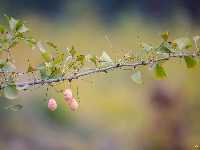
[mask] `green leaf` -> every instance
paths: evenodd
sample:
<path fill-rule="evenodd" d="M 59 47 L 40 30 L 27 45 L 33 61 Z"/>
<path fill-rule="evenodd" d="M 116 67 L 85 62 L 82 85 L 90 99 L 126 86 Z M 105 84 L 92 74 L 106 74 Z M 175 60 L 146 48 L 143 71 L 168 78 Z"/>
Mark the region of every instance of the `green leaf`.
<path fill-rule="evenodd" d="M 39 64 L 39 65 L 34 68 L 36 69 L 41 69 L 46 68 L 46 65 L 43 63 Z"/>
<path fill-rule="evenodd" d="M 157 64 L 155 70 L 155 78 L 158 79 L 162 79 L 166 77 L 167 76 L 165 72 L 163 67 Z"/>
<path fill-rule="evenodd" d="M 26 72 L 32 72 L 38 70 L 34 68 L 29 64 L 28 71 Z"/>
<path fill-rule="evenodd" d="M 3 68 L 5 66 L 6 62 L 6 60 L 2 59 L 0 61 L 0 68 Z"/>
<path fill-rule="evenodd" d="M 94 55 L 94 56 L 90 58 L 90 61 L 94 63 L 96 65 L 97 60 L 97 56 Z"/>
<path fill-rule="evenodd" d="M 101 68 L 108 67 L 114 64 L 110 57 L 107 55 L 105 51 L 103 51 L 103 53 L 101 57 L 100 58 L 101 65 L 100 66 Z"/>
<path fill-rule="evenodd" d="M 61 77 L 62 75 L 62 70 L 60 69 L 56 69 L 58 70 L 53 71 L 49 77 L 51 79 L 56 79 Z"/>
<path fill-rule="evenodd" d="M 9 22 L 11 30 L 13 30 L 16 26 L 18 22 L 18 20 L 16 20 L 11 17 L 10 21 Z"/>
<path fill-rule="evenodd" d="M 169 31 L 167 31 L 163 33 L 160 33 L 160 35 L 166 42 L 168 39 L 169 35 Z"/>
<path fill-rule="evenodd" d="M 184 58 L 188 69 L 189 68 L 193 68 L 198 64 L 198 60 L 197 59 L 190 56 L 185 56 Z"/>
<path fill-rule="evenodd" d="M 73 46 L 72 47 L 71 51 L 70 49 L 70 53 L 73 57 L 76 53 L 76 52 Z"/>
<path fill-rule="evenodd" d="M 5 106 L 5 109 L 9 109 L 15 111 L 20 111 L 22 108 L 22 106 L 18 104 L 16 105 L 9 105 Z"/>
<path fill-rule="evenodd" d="M 27 38 L 23 38 L 23 39 L 34 51 L 36 43 L 35 39 L 34 39 L 31 37 Z"/>
<path fill-rule="evenodd" d="M 174 40 L 172 43 L 172 45 L 177 45 L 176 49 L 177 48 L 181 50 L 186 48 L 187 49 L 193 46 L 192 42 L 189 38 L 185 37 L 182 37 L 182 38 Z"/>
<path fill-rule="evenodd" d="M 55 70 L 56 64 L 53 62 L 48 62 L 50 63 L 45 63 L 46 67 L 50 68 L 51 70 Z"/>
<path fill-rule="evenodd" d="M 16 89 L 16 85 L 13 78 L 9 78 L 8 81 L 8 82 L 5 88 L 4 89 L 4 93 L 5 97 L 10 98 L 8 99 L 13 99 L 18 97 L 18 90 Z"/>
<path fill-rule="evenodd" d="M 5 17 L 8 23 L 9 23 L 10 19 L 7 15 L 4 14 Z"/>
<path fill-rule="evenodd" d="M 200 38 L 200 36 L 194 36 L 193 39 L 194 40 L 196 49 L 199 50 L 197 43 L 197 42 Z"/>
<path fill-rule="evenodd" d="M 10 42 L 13 37 L 12 35 L 11 37 L 11 34 L 7 32 L 6 35 L 6 42 Z"/>
<path fill-rule="evenodd" d="M 200 36 L 194 36 L 193 39 L 195 42 L 196 43 L 200 38 Z"/>
<path fill-rule="evenodd" d="M 26 32 L 30 32 L 30 29 L 26 28 L 25 25 L 22 25 L 18 30 L 18 32 L 22 33 Z"/>
<path fill-rule="evenodd" d="M 148 52 L 152 50 L 153 48 L 151 44 L 141 43 L 140 41 L 139 45 L 140 43 L 140 48 L 142 52 Z"/>
<path fill-rule="evenodd" d="M 21 33 L 17 33 L 16 37 L 19 38 L 23 38 L 23 34 Z"/>
<path fill-rule="evenodd" d="M 51 56 L 50 52 L 45 52 L 41 54 L 46 61 L 48 62 L 52 62 L 53 61 L 52 58 L 52 54 Z"/>
<path fill-rule="evenodd" d="M 172 53 L 173 51 L 173 49 L 171 47 L 168 43 L 163 43 L 165 44 L 161 44 L 159 48 L 155 49 L 155 52 L 166 53 Z"/>
<path fill-rule="evenodd" d="M 4 26 L 0 25 L 0 31 L 2 35 L 4 33 L 6 28 Z"/>
<path fill-rule="evenodd" d="M 45 66 L 45 68 L 40 69 L 41 79 L 44 80 L 49 79 L 48 74 L 47 76 L 46 71 L 48 70 Z"/>
<path fill-rule="evenodd" d="M 17 31 L 25 24 L 22 22 L 18 21 L 17 25 L 16 26 L 16 31 Z"/>
<path fill-rule="evenodd" d="M 6 63 L 2 69 L 4 72 L 4 73 L 11 72 L 16 68 L 14 65 L 9 62 L 6 62 Z"/>
<path fill-rule="evenodd" d="M 47 69 L 48 71 L 48 67 L 45 66 L 47 65 L 43 63 L 41 64 L 40 64 L 34 68 L 41 70 L 40 71 L 42 81 L 43 80 L 48 79 L 49 78 L 47 74 L 46 73 Z"/>
<path fill-rule="evenodd" d="M 39 48 L 41 52 L 45 53 L 47 51 L 43 48 L 42 43 L 42 41 L 37 41 L 36 43 Z"/>
<path fill-rule="evenodd" d="M 76 61 L 80 61 L 82 66 L 84 65 L 85 55 L 82 54 L 78 56 L 77 57 Z"/>
<path fill-rule="evenodd" d="M 139 70 L 136 74 L 135 72 L 132 76 L 130 76 L 133 81 L 139 84 L 142 84 L 143 83 L 141 78 L 141 74 Z"/>
<path fill-rule="evenodd" d="M 54 47 L 56 49 L 58 47 L 56 46 L 51 42 L 47 42 L 48 45 Z"/>

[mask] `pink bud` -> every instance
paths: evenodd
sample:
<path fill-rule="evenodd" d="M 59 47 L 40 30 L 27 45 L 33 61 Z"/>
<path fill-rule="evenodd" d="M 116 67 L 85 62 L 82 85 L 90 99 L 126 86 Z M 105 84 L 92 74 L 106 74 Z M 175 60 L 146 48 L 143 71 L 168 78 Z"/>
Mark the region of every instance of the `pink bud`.
<path fill-rule="evenodd" d="M 76 100 L 75 99 L 71 99 L 69 102 L 69 106 L 71 110 L 75 111 L 78 107 L 78 104 Z"/>
<path fill-rule="evenodd" d="M 56 99 L 50 99 L 48 103 L 48 108 L 52 111 L 53 111 L 57 108 L 57 104 L 55 100 Z"/>
<path fill-rule="evenodd" d="M 64 92 L 64 98 L 67 102 L 68 101 L 72 99 L 72 91 L 70 89 L 66 89 Z"/>

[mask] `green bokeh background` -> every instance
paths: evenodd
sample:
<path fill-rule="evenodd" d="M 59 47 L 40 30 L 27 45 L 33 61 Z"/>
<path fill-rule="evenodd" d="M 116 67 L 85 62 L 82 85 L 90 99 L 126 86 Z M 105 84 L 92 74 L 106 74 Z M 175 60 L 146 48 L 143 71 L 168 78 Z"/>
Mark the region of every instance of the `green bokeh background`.
<path fill-rule="evenodd" d="M 173 59 L 174 62 L 170 61 L 164 64 L 168 77 L 163 80 L 158 80 L 154 79 L 154 72 L 145 67 L 141 68 L 141 72 L 144 85 L 139 85 L 131 81 L 130 76 L 137 71 L 114 70 L 108 74 L 112 82 L 108 79 L 104 73 L 98 73 L 84 77 L 84 80 L 74 80 L 71 84 L 75 99 L 79 99 L 76 94 L 78 85 L 80 101 L 78 110 L 74 112 L 69 109 L 68 104 L 63 98 L 63 93 L 57 94 L 54 91 L 54 97 L 57 101 L 58 107 L 53 113 L 47 107 L 47 101 L 44 101 L 47 86 L 45 85 L 38 89 L 31 92 L 20 92 L 20 97 L 12 101 L 0 96 L 0 149 L 4 150 L 33 150 L 37 149 L 46 150 L 113 150 L 189 150 L 197 149 L 194 145 L 200 145 L 200 123 L 199 118 L 200 114 L 199 87 L 199 65 L 194 69 L 187 69 L 183 59 L 180 64 L 175 63 L 181 61 L 178 59 Z M 200 34 L 199 24 L 192 19 L 187 10 L 178 8 L 173 10 L 173 15 L 169 18 L 164 17 L 160 19 L 153 18 L 142 15 L 139 11 L 131 11 L 124 9 L 117 14 L 114 18 L 106 20 L 90 5 L 90 1 L 76 1 L 69 3 L 63 3 L 66 11 L 63 10 L 61 14 L 53 16 L 37 12 L 27 9 L 18 10 L 19 15 L 10 11 L 6 2 L 2 0 L 0 24 L 7 25 L 2 15 L 5 13 L 13 17 L 28 21 L 26 25 L 32 30 L 31 35 L 38 40 L 45 41 L 51 41 L 58 46 L 59 53 L 67 53 L 67 48 L 73 45 L 79 54 L 86 54 L 90 53 L 100 56 L 104 50 L 114 59 L 116 59 L 105 37 L 106 34 L 114 50 L 122 57 L 123 55 L 122 49 L 136 53 L 140 53 L 137 36 L 140 36 L 141 40 L 154 46 L 158 46 L 162 41 L 158 33 L 170 31 L 170 41 L 184 36 L 189 32 L 188 38 Z M 26 44 L 21 44 L 14 50 L 15 60 L 15 64 L 21 72 L 26 72 L 28 66 L 27 57 L 32 65 L 36 65 L 43 61 L 39 50 L 31 50 Z M 24 107 L 20 112 L 14 112 L 4 109 L 5 104 L 16 104 L 19 103 Z M 66 82 L 58 87 L 58 89 L 66 89 L 71 85 Z M 45 48 L 54 53 L 53 49 L 44 44 Z M 51 99 L 51 89 L 49 89 L 48 98 Z M 93 81 L 96 84 L 91 84 L 85 80 Z M 28 79 L 25 75 L 21 81 Z"/>

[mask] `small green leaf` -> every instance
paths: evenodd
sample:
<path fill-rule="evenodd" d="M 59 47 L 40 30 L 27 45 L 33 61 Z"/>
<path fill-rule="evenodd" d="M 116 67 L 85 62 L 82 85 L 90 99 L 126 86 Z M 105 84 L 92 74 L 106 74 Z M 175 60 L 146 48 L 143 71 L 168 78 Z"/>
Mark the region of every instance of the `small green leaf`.
<path fill-rule="evenodd" d="M 80 61 L 82 66 L 84 65 L 85 55 L 82 54 L 78 56 L 77 57 L 76 61 Z"/>
<path fill-rule="evenodd" d="M 173 45 L 177 45 L 177 48 L 181 50 L 186 48 L 187 49 L 193 46 L 192 43 L 192 42 L 189 38 L 185 37 L 182 37 L 182 38 L 174 40 L 172 43 Z"/>
<path fill-rule="evenodd" d="M 56 46 L 51 42 L 47 42 L 48 45 L 54 47 L 56 49 L 58 47 Z"/>
<path fill-rule="evenodd" d="M 37 41 L 36 43 L 42 53 L 45 53 L 47 51 L 43 48 L 42 44 L 42 41 Z"/>
<path fill-rule="evenodd" d="M 167 31 L 163 33 L 160 33 L 160 35 L 166 42 L 168 39 L 169 35 L 169 31 Z"/>
<path fill-rule="evenodd" d="M 200 36 L 194 36 L 193 39 L 195 42 L 196 43 L 200 38 Z"/>
<path fill-rule="evenodd" d="M 74 70 L 78 68 L 78 66 L 73 66 L 73 68 Z"/>
<path fill-rule="evenodd" d="M 103 53 L 101 57 L 100 58 L 101 65 L 100 66 L 101 68 L 108 67 L 114 64 L 110 57 L 109 57 L 105 51 L 103 51 Z"/>
<path fill-rule="evenodd" d="M 0 31 L 2 35 L 4 33 L 6 28 L 4 26 L 0 25 Z"/>
<path fill-rule="evenodd" d="M 18 21 L 17 25 L 16 26 L 16 31 L 17 31 L 25 24 L 22 22 Z"/>
<path fill-rule="evenodd" d="M 140 43 L 140 48 L 142 52 L 148 52 L 152 50 L 153 48 L 151 44 L 141 43 L 140 41 L 139 45 Z"/>
<path fill-rule="evenodd" d="M 10 18 L 6 15 L 4 13 L 5 18 L 9 24 L 10 21 Z"/>
<path fill-rule="evenodd" d="M 68 68 L 70 68 L 76 63 L 72 61 L 68 64 Z"/>
<path fill-rule="evenodd" d="M 3 68 L 5 66 L 6 62 L 6 60 L 2 59 L 0 61 L 0 68 Z"/>
<path fill-rule="evenodd" d="M 189 68 L 193 68 L 198 64 L 198 60 L 197 59 L 190 56 L 185 56 L 184 58 L 188 69 Z"/>
<path fill-rule="evenodd" d="M 42 81 L 43 80 L 44 80 L 49 78 L 47 74 L 46 73 L 47 69 L 48 71 L 48 67 L 46 67 L 46 64 L 42 63 L 43 64 L 39 64 L 39 65 L 35 67 L 35 69 L 39 69 L 40 71 Z"/>
<path fill-rule="evenodd" d="M 30 32 L 30 29 L 26 28 L 25 25 L 22 25 L 18 30 L 18 32 L 22 33 L 26 32 Z"/>
<path fill-rule="evenodd" d="M 23 34 L 21 33 L 17 33 L 16 37 L 19 38 L 23 38 Z"/>
<path fill-rule="evenodd" d="M 172 53 L 173 51 L 173 50 L 168 43 L 163 43 L 165 44 L 161 44 L 159 48 L 155 49 L 155 52 L 166 53 Z"/>
<path fill-rule="evenodd" d="M 46 73 L 47 69 L 48 70 L 45 66 L 45 68 L 40 69 L 41 79 L 44 80 L 49 79 L 49 77 Z"/>
<path fill-rule="evenodd" d="M 5 109 L 9 109 L 15 111 L 20 111 L 22 108 L 22 106 L 18 104 L 16 105 L 9 105 L 5 106 Z"/>
<path fill-rule="evenodd" d="M 43 63 L 39 64 L 39 65 L 34 68 L 36 69 L 41 69 L 46 68 L 46 65 Z"/>
<path fill-rule="evenodd" d="M 70 49 L 70 53 L 73 57 L 76 53 L 76 52 L 73 46 L 72 47 L 71 51 Z"/>
<path fill-rule="evenodd" d="M 89 59 L 89 60 L 95 64 L 96 65 L 97 60 L 97 56 L 94 55 L 94 56 Z"/>
<path fill-rule="evenodd" d="M 36 43 L 35 39 L 34 39 L 31 37 L 27 38 L 23 38 L 23 39 L 34 51 Z"/>
<path fill-rule="evenodd" d="M 51 56 L 50 52 L 45 52 L 41 54 L 46 61 L 48 62 L 52 62 L 53 61 L 52 58 L 52 54 Z"/>
<path fill-rule="evenodd" d="M 32 72 L 38 70 L 34 68 L 29 64 L 28 71 L 26 72 Z"/>
<path fill-rule="evenodd" d="M 141 74 L 139 70 L 136 74 L 135 72 L 132 76 L 130 76 L 133 81 L 139 84 L 142 84 L 143 83 L 141 78 Z"/>
<path fill-rule="evenodd" d="M 78 56 L 77 57 L 76 61 L 83 61 L 85 59 L 85 55 L 81 54 Z"/>
<path fill-rule="evenodd" d="M 18 97 L 18 90 L 16 89 L 16 85 L 13 78 L 9 78 L 8 81 L 8 82 L 5 88 L 4 89 L 4 93 L 5 97 L 10 98 L 8 99 L 13 99 Z"/>
<path fill-rule="evenodd" d="M 45 63 L 46 67 L 51 68 L 49 69 L 54 70 L 56 66 L 57 65 L 53 62 L 48 62 L 50 63 Z"/>
<path fill-rule="evenodd" d="M 61 77 L 62 75 L 62 70 L 60 69 L 56 69 L 58 70 L 53 71 L 49 77 L 51 79 L 56 79 Z"/>
<path fill-rule="evenodd" d="M 6 35 L 6 42 L 10 42 L 13 37 L 12 35 L 11 37 L 11 34 L 7 32 Z"/>
<path fill-rule="evenodd" d="M 16 26 L 18 22 L 18 20 L 16 20 L 11 17 L 10 22 L 9 22 L 11 30 L 13 30 Z"/>
<path fill-rule="evenodd" d="M 167 75 L 165 72 L 163 67 L 157 64 L 155 70 L 155 78 L 158 79 L 162 79 L 166 77 Z"/>
<path fill-rule="evenodd" d="M 11 72 L 16 68 L 14 65 L 9 62 L 6 62 L 6 63 L 2 69 L 4 72 L 4 73 Z"/>
<path fill-rule="evenodd" d="M 193 39 L 195 43 L 195 46 L 198 52 L 199 48 L 197 44 L 197 42 L 200 38 L 200 36 L 194 36 Z"/>

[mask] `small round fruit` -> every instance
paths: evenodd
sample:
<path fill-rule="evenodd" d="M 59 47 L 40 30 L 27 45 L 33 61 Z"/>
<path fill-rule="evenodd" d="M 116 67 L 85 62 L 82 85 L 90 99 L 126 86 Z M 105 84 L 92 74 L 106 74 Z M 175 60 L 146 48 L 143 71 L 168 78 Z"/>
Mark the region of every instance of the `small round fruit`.
<path fill-rule="evenodd" d="M 70 89 L 66 89 L 64 92 L 64 98 L 67 102 L 68 101 L 72 99 L 72 91 Z"/>
<path fill-rule="evenodd" d="M 71 110 L 75 111 L 78 107 L 78 104 L 76 100 L 75 99 L 71 99 L 69 102 L 69 106 Z"/>
<path fill-rule="evenodd" d="M 48 104 L 48 108 L 52 111 L 53 111 L 57 108 L 57 104 L 55 100 L 55 98 L 54 100 L 53 98 L 49 100 Z"/>

